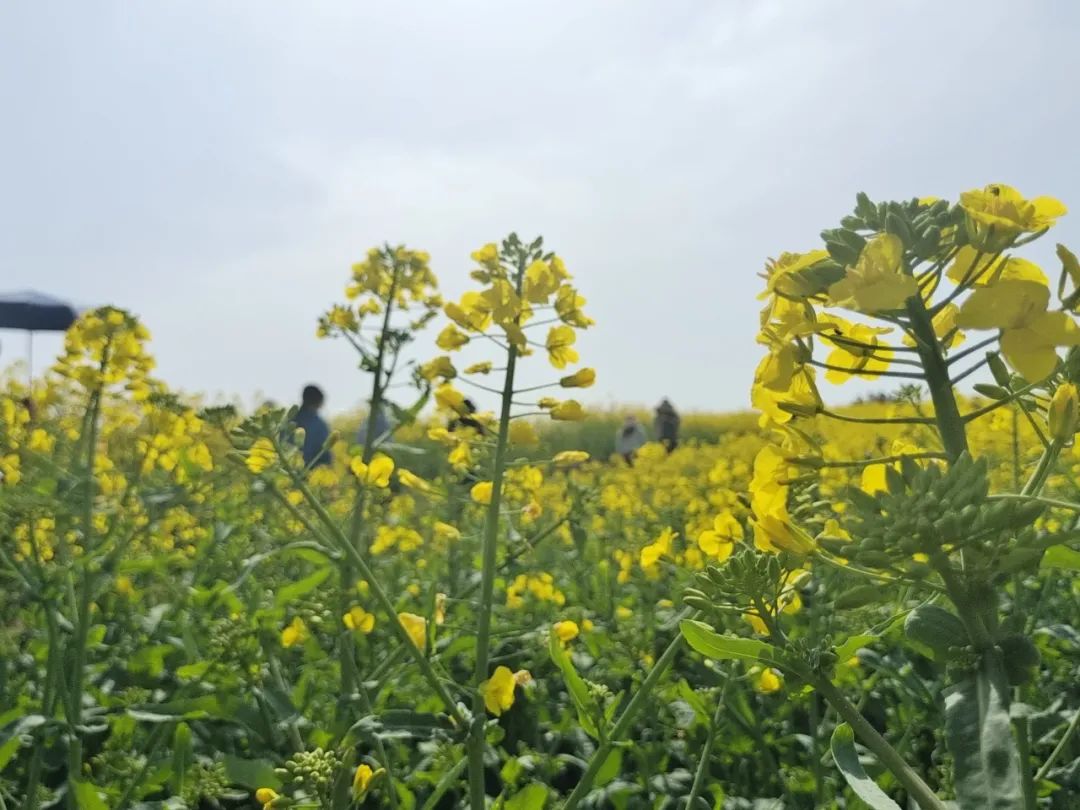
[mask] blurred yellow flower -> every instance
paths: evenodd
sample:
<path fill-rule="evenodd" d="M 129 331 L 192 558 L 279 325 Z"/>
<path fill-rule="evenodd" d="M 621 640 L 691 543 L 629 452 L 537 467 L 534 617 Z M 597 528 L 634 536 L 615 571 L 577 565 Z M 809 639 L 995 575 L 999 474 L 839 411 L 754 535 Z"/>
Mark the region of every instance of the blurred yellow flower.
<path fill-rule="evenodd" d="M 918 288 L 915 278 L 903 269 L 903 242 L 894 234 L 881 234 L 866 242 L 855 265 L 848 268 L 844 277 L 829 288 L 828 294 L 831 304 L 868 314 L 902 308 L 907 299 L 917 294 Z"/>
<path fill-rule="evenodd" d="M 402 612 L 398 614 L 399 622 L 406 631 L 414 645 L 423 651 L 426 647 L 427 631 L 427 621 L 424 617 L 408 612 Z"/>
<path fill-rule="evenodd" d="M 343 617 L 343 623 L 348 629 L 365 634 L 370 634 L 374 628 L 376 620 L 374 614 L 368 612 L 359 606 L 353 606 Z"/>
<path fill-rule="evenodd" d="M 585 412 L 580 403 L 575 400 L 567 400 L 558 403 L 551 408 L 549 412 L 551 419 L 557 421 L 581 421 L 585 419 Z"/>
<path fill-rule="evenodd" d="M 281 642 L 282 646 L 288 648 L 297 644 L 301 644 L 309 638 L 309 632 L 306 623 L 299 617 L 295 617 L 290 624 L 285 627 L 281 632 Z"/>
<path fill-rule="evenodd" d="M 558 369 L 563 369 L 570 363 L 578 362 L 579 354 L 572 347 L 576 341 L 576 334 L 570 326 L 555 326 L 550 329 L 546 341 L 548 356 L 551 365 Z"/>
<path fill-rule="evenodd" d="M 508 667 L 499 666 L 488 680 L 484 681 L 479 687 L 484 700 L 485 706 L 490 713 L 499 717 L 503 712 L 511 708 L 514 702 L 514 694 L 516 683 L 514 674 Z"/>
<path fill-rule="evenodd" d="M 246 460 L 246 465 L 252 473 L 259 474 L 269 468 L 277 460 L 277 454 L 270 439 L 264 438 L 259 438 L 254 442 L 249 451 Z"/>
<path fill-rule="evenodd" d="M 493 484 L 489 481 L 482 481 L 473 485 L 470 491 L 470 495 L 473 501 L 483 505 L 487 505 L 491 503 L 493 491 Z"/>
<path fill-rule="evenodd" d="M 590 368 L 583 368 L 573 374 L 561 378 L 559 382 L 560 386 L 566 388 L 585 388 L 590 387 L 595 383 L 596 373 L 594 369 Z"/>
<path fill-rule="evenodd" d="M 555 634 L 561 642 L 566 643 L 572 640 L 578 636 L 580 631 L 577 623 L 571 620 L 564 620 L 558 622 L 553 625 L 553 630 Z"/>
<path fill-rule="evenodd" d="M 394 460 L 385 454 L 377 453 L 372 458 L 369 464 L 365 464 L 360 456 L 355 456 L 350 463 L 350 469 L 360 482 L 366 485 L 381 488 L 388 487 L 394 468 Z"/>

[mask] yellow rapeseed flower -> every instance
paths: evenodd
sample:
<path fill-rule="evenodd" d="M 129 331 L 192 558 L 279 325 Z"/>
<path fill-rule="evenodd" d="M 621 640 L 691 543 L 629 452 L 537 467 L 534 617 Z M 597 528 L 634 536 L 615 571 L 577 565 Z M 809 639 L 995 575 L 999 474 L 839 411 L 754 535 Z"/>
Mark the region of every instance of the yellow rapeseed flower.
<path fill-rule="evenodd" d="M 493 484 L 489 481 L 484 481 L 474 484 L 470 491 L 470 495 L 473 501 L 483 505 L 487 505 L 491 503 L 493 491 Z"/>
<path fill-rule="evenodd" d="M 343 623 L 348 629 L 365 634 L 369 634 L 373 631 L 376 620 L 374 614 L 368 612 L 359 606 L 353 606 L 343 617 Z"/>
<path fill-rule="evenodd" d="M 355 456 L 350 463 L 350 469 L 360 482 L 366 485 L 381 488 L 388 487 L 394 468 L 394 460 L 385 454 L 377 453 L 372 458 L 369 464 L 365 464 L 360 456 Z"/>
<path fill-rule="evenodd" d="M 1041 381 L 1053 372 L 1058 360 L 1056 346 L 1080 346 L 1080 330 L 1068 312 L 1049 312 L 1050 290 L 1045 286 L 1035 281 L 1007 280 L 991 286 L 974 290 L 960 308 L 957 323 L 961 328 L 1001 330 L 1001 350 L 1006 360 L 1031 383 Z"/>
<path fill-rule="evenodd" d="M 565 620 L 557 622 L 553 626 L 553 630 L 555 634 L 564 644 L 572 640 L 578 636 L 580 632 L 578 624 L 571 620 Z"/>
<path fill-rule="evenodd" d="M 281 632 L 281 642 L 282 646 L 288 648 L 306 641 L 309 636 L 309 632 L 305 622 L 299 617 L 295 617 L 290 624 L 285 627 Z"/>
<path fill-rule="evenodd" d="M 551 407 L 549 414 L 552 420 L 559 421 L 581 421 L 585 419 L 585 412 L 580 403 L 575 400 L 567 400 L 558 403 Z"/>
<path fill-rule="evenodd" d="M 583 368 L 573 374 L 561 378 L 559 382 L 560 386 L 566 388 L 585 388 L 590 387 L 595 383 L 596 373 L 594 369 L 590 368 Z"/>
<path fill-rule="evenodd" d="M 868 314 L 902 308 L 907 299 L 917 294 L 918 288 L 915 278 L 902 268 L 903 242 L 894 234 L 882 234 L 866 242 L 855 265 L 847 268 L 845 276 L 829 288 L 829 296 L 831 304 Z"/>
<path fill-rule="evenodd" d="M 277 460 L 277 455 L 271 440 L 266 438 L 259 438 L 253 444 L 250 449 L 246 459 L 246 465 L 252 473 L 259 474 L 269 468 Z"/>
<path fill-rule="evenodd" d="M 576 341 L 576 334 L 572 328 L 568 326 L 563 325 L 552 327 L 549 331 L 546 342 L 549 360 L 552 366 L 558 369 L 563 369 L 570 363 L 576 363 L 579 358 L 577 351 L 571 347 Z"/>
<path fill-rule="evenodd" d="M 402 612 L 398 614 L 399 623 L 404 627 L 412 642 L 416 647 L 422 650 L 426 648 L 427 632 L 427 621 L 424 617 L 408 612 Z"/>
<path fill-rule="evenodd" d="M 481 683 L 480 690 L 489 713 L 499 716 L 513 706 L 516 683 L 514 674 L 507 666 L 499 666 L 488 680 Z"/>

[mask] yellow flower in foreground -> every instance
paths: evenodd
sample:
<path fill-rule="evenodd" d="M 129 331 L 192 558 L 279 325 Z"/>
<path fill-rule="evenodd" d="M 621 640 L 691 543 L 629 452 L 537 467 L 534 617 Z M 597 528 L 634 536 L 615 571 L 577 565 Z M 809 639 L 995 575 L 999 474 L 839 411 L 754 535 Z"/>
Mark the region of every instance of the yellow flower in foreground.
<path fill-rule="evenodd" d="M 411 613 L 403 612 L 398 614 L 399 621 L 406 631 L 415 646 L 422 650 L 426 648 L 427 630 L 427 621 L 424 617 Z"/>
<path fill-rule="evenodd" d="M 265 810 L 270 810 L 272 804 L 280 795 L 273 789 L 264 787 L 255 791 L 255 800 L 262 805 Z"/>
<path fill-rule="evenodd" d="M 551 419 L 557 421 L 582 421 L 585 417 L 585 413 L 580 403 L 575 400 L 567 400 L 554 405 L 549 411 Z"/>
<path fill-rule="evenodd" d="M 573 466 L 583 463 L 589 459 L 589 453 L 585 451 L 568 450 L 557 453 L 553 458 L 553 462 L 558 466 Z"/>
<path fill-rule="evenodd" d="M 450 379 L 454 378 L 458 374 L 449 356 L 441 355 L 420 366 L 420 375 L 429 381 L 437 378 Z"/>
<path fill-rule="evenodd" d="M 835 346 L 824 362 L 830 367 L 826 372 L 826 379 L 833 384 L 840 384 L 855 376 L 864 379 L 875 379 L 890 366 L 892 351 L 881 344 L 877 336 L 890 332 L 888 328 L 873 327 L 861 324 L 850 323 L 837 318 L 838 327 L 835 331 L 822 333 L 822 338 Z M 868 346 L 873 348 L 862 348 Z"/>
<path fill-rule="evenodd" d="M 282 646 L 288 648 L 306 641 L 309 636 L 309 631 L 304 621 L 299 617 L 295 617 L 290 624 L 285 627 L 281 632 L 281 642 Z"/>
<path fill-rule="evenodd" d="M 960 204 L 967 215 L 968 232 L 975 245 L 993 253 L 1007 246 L 1020 234 L 1045 230 L 1055 224 L 1056 220 L 1067 212 L 1065 206 L 1055 198 L 1043 196 L 1027 200 L 1015 188 L 1002 184 L 990 184 L 983 189 L 965 192 L 960 195 Z"/>
<path fill-rule="evenodd" d="M 698 545 L 703 552 L 717 561 L 721 562 L 729 558 L 734 551 L 735 543 L 742 540 L 744 536 L 743 527 L 730 511 L 726 511 L 715 518 L 713 529 L 704 531 L 698 538 Z"/>
<path fill-rule="evenodd" d="M 1048 409 L 1048 424 L 1051 436 L 1058 441 L 1067 441 L 1076 433 L 1078 420 L 1078 411 L 1080 396 L 1076 386 L 1071 383 L 1063 383 L 1055 392 Z"/>
<path fill-rule="evenodd" d="M 755 674 L 753 682 L 755 691 L 764 694 L 768 694 L 773 693 L 781 689 L 783 682 L 779 674 L 773 668 L 764 668 Z"/>
<path fill-rule="evenodd" d="M 458 349 L 470 342 L 469 336 L 462 332 L 453 324 L 447 324 L 439 334 L 436 339 L 436 345 L 445 351 L 453 351 Z"/>
<path fill-rule="evenodd" d="M 488 243 L 470 254 L 473 260 L 481 264 L 491 264 L 497 262 L 499 257 L 499 251 L 497 243 Z"/>
<path fill-rule="evenodd" d="M 854 267 L 848 267 L 844 277 L 829 288 L 828 294 L 832 304 L 868 314 L 902 308 L 907 299 L 917 294 L 918 286 L 913 276 L 905 272 L 902 266 L 903 243 L 896 235 L 882 234 L 866 242 Z"/>
<path fill-rule="evenodd" d="M 464 373 L 469 374 L 487 374 L 491 372 L 493 368 L 493 363 L 490 361 L 483 361 L 470 365 L 464 369 Z"/>
<path fill-rule="evenodd" d="M 373 785 L 375 781 L 385 773 L 385 768 L 372 769 L 367 763 L 362 763 L 355 769 L 352 786 L 353 796 L 355 800 L 360 801 L 367 793 Z"/>
<path fill-rule="evenodd" d="M 460 530 L 452 525 L 437 520 L 434 524 L 433 529 L 435 536 L 441 539 L 451 541 L 461 539 L 461 534 Z"/>
<path fill-rule="evenodd" d="M 564 644 L 572 640 L 578 636 L 580 632 L 579 626 L 573 620 L 565 620 L 553 624 L 553 632 Z"/>
<path fill-rule="evenodd" d="M 259 438 L 254 442 L 249 451 L 246 461 L 246 465 L 251 472 L 257 474 L 261 473 L 267 469 L 274 463 L 277 458 L 277 454 L 271 441 L 266 438 Z"/>
<path fill-rule="evenodd" d="M 448 383 L 445 383 L 436 389 L 434 394 L 437 405 L 442 408 L 453 411 L 460 415 L 468 415 L 469 411 L 468 407 L 465 402 L 465 398 L 463 394 Z"/>
<path fill-rule="evenodd" d="M 1056 347 L 1080 345 L 1080 329 L 1067 312 L 1047 312 L 1050 296 L 1050 290 L 1039 282 L 1011 280 L 973 291 L 961 307 L 956 323 L 962 328 L 1001 330 L 1001 350 L 1007 361 L 1030 382 L 1042 381 L 1053 372 L 1058 360 Z"/>
<path fill-rule="evenodd" d="M 595 383 L 596 373 L 594 369 L 590 368 L 583 368 L 573 374 L 561 378 L 559 382 L 560 386 L 566 388 L 586 388 L 591 386 Z"/>
<path fill-rule="evenodd" d="M 553 327 L 549 330 L 546 343 L 550 364 L 557 369 L 565 368 L 567 364 L 577 362 L 579 358 L 577 351 L 572 347 L 576 340 L 576 334 L 571 327 L 562 325 Z"/>
<path fill-rule="evenodd" d="M 365 464 L 360 456 L 354 457 L 350 465 L 350 469 L 363 484 L 380 488 L 386 488 L 389 484 L 394 468 L 394 462 L 389 456 L 380 453 L 375 455 L 369 464 Z"/>
<path fill-rule="evenodd" d="M 485 706 L 490 713 L 499 716 L 513 706 L 516 681 L 514 674 L 508 667 L 499 666 L 488 680 L 484 681 L 480 686 L 480 690 L 485 702 Z"/>
<path fill-rule="evenodd" d="M 374 628 L 376 619 L 374 615 L 368 612 L 359 606 L 353 606 L 343 617 L 343 622 L 348 629 L 366 634 L 370 634 Z"/>
<path fill-rule="evenodd" d="M 422 492 L 430 492 L 432 488 L 428 481 L 406 469 L 399 469 L 398 474 L 399 482 L 404 486 Z"/>
<path fill-rule="evenodd" d="M 991 286 L 999 281 L 1010 280 L 1034 281 L 1046 285 L 1050 284 L 1044 272 L 1034 263 L 1018 257 L 997 257 L 978 250 L 970 245 L 966 245 L 957 251 L 956 255 L 946 274 L 951 281 L 958 284 L 962 283 L 976 287 Z"/>
<path fill-rule="evenodd" d="M 616 618 L 623 620 L 627 620 L 633 617 L 633 611 L 629 607 L 623 606 L 618 606 L 615 611 Z"/>
<path fill-rule="evenodd" d="M 479 504 L 486 505 L 491 503 L 493 488 L 492 482 L 488 481 L 477 482 L 471 489 L 470 494 L 472 500 Z"/>

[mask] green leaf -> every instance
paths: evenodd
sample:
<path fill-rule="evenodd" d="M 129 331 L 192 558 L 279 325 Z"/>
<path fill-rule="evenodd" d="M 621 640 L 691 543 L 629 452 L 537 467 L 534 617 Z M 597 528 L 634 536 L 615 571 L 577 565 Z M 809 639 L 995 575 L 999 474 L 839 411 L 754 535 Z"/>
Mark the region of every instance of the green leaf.
<path fill-rule="evenodd" d="M 71 780 L 70 784 L 75 800 L 76 807 L 80 810 L 109 810 L 107 805 L 100 795 L 96 786 L 89 782 L 78 780 Z"/>
<path fill-rule="evenodd" d="M 711 716 L 702 697 L 693 689 L 685 679 L 681 679 L 677 686 L 680 697 L 692 708 L 699 721 L 705 724 L 709 723 Z"/>
<path fill-rule="evenodd" d="M 873 810 L 901 810 L 867 774 L 859 760 L 854 743 L 854 732 L 847 723 L 842 723 L 835 728 L 831 738 L 831 750 L 834 760 L 848 784 L 859 799 Z"/>
<path fill-rule="evenodd" d="M 329 566 L 317 570 L 312 574 L 305 578 L 289 585 L 283 587 L 278 590 L 275 599 L 275 607 L 282 607 L 286 606 L 314 590 L 328 578 L 334 569 Z"/>
<path fill-rule="evenodd" d="M 598 771 L 594 781 L 594 787 L 599 788 L 604 787 L 618 776 L 621 771 L 623 758 L 623 748 L 614 748 L 608 755 L 603 764 Z"/>
<path fill-rule="evenodd" d="M 1011 729 L 1008 707 L 1008 689 L 999 662 L 988 653 L 977 672 L 948 688 L 945 695 L 945 730 L 947 743 L 955 762 L 955 790 L 961 810 L 1012 810 L 1023 805 L 1018 760 Z"/>
<path fill-rule="evenodd" d="M 0 774 L 17 752 L 21 746 L 21 736 L 14 735 L 0 744 Z"/>
<path fill-rule="evenodd" d="M 684 637 L 693 649 L 709 658 L 716 660 L 731 660 L 735 659 L 761 661 L 772 664 L 777 663 L 774 647 L 764 641 L 736 636 L 728 636 L 719 634 L 703 622 L 688 619 L 680 622 L 680 629 Z"/>
<path fill-rule="evenodd" d="M 844 663 L 850 658 L 859 650 L 867 646 L 877 640 L 880 637 L 871 633 L 852 635 L 835 648 L 837 658 L 840 663 Z"/>
<path fill-rule="evenodd" d="M 1074 571 L 1080 571 L 1080 552 L 1065 545 L 1056 545 L 1048 548 L 1045 552 L 1040 563 L 1040 569 L 1057 568 Z"/>
<path fill-rule="evenodd" d="M 245 759 L 231 755 L 225 755 L 224 760 L 225 771 L 230 784 L 237 785 L 254 790 L 263 787 L 277 789 L 281 788 L 281 781 L 275 773 L 273 763 L 262 759 Z"/>
<path fill-rule="evenodd" d="M 556 633 L 552 631 L 549 637 L 549 655 L 560 670 L 578 714 L 582 728 L 595 739 L 600 739 L 596 718 L 600 715 L 599 708 L 584 681 L 577 672 L 570 657 Z"/>
<path fill-rule="evenodd" d="M 548 788 L 542 784 L 533 782 L 504 803 L 505 810 L 542 810 L 547 801 L 548 793 Z"/>

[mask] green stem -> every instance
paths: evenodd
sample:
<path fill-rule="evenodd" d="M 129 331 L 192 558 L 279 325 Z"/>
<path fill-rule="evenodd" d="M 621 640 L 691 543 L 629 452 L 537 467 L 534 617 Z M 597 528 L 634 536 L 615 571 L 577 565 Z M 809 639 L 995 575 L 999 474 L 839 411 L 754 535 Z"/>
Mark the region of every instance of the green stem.
<path fill-rule="evenodd" d="M 1026 717 L 1020 716 L 1012 719 L 1012 724 L 1016 740 L 1020 764 L 1020 770 L 1021 784 L 1024 801 L 1024 810 L 1037 810 L 1037 799 L 1035 783 L 1031 766 L 1031 755 L 1029 721 Z"/>
<path fill-rule="evenodd" d="M 726 708 L 725 700 L 727 691 L 732 679 L 730 674 L 725 682 L 719 698 L 711 721 L 709 725 L 706 740 L 701 752 L 694 779 L 686 804 L 687 810 L 695 810 L 698 799 L 704 787 L 712 752 L 722 717 Z"/>
<path fill-rule="evenodd" d="M 907 310 L 912 330 L 935 411 L 934 415 L 945 451 L 951 462 L 968 450 L 964 420 L 961 416 L 949 375 L 948 365 L 936 336 L 930 315 L 920 297 L 916 296 L 908 299 Z"/>
<path fill-rule="evenodd" d="M 85 686 L 86 651 L 90 626 L 90 612 L 95 578 L 92 570 L 94 501 L 94 470 L 98 437 L 102 390 L 99 388 L 92 393 L 89 411 L 85 482 L 86 489 L 82 515 L 83 528 L 82 537 L 84 561 L 82 566 L 76 621 L 70 690 L 67 697 L 68 715 L 71 739 L 68 751 L 69 806 L 75 807 L 75 782 L 81 776 L 82 764 L 82 742 L 79 729 L 82 719 L 82 698 Z M 103 373 L 108 362 L 109 351 L 106 345 L 99 369 Z"/>
<path fill-rule="evenodd" d="M 852 728 L 859 738 L 893 774 L 915 802 L 924 810 L 946 810 L 946 805 L 875 728 L 867 721 L 859 711 L 827 677 L 811 676 L 810 682 Z"/>
<path fill-rule="evenodd" d="M 630 700 L 591 758 L 585 772 L 561 810 L 575 810 L 589 792 L 599 772 L 616 743 L 624 737 L 638 714 L 650 699 L 653 691 L 672 664 L 685 643 L 680 633 L 674 638 Z"/>
<path fill-rule="evenodd" d="M 1020 494 L 1027 496 L 1037 495 L 1045 484 L 1050 475 L 1063 447 L 1061 439 L 1054 438 L 1043 452 L 1035 469 Z"/>
<path fill-rule="evenodd" d="M 468 750 L 470 803 L 472 810 L 484 810 L 486 804 L 484 778 L 484 763 L 486 711 L 480 685 L 488 676 L 495 576 L 497 571 L 497 549 L 499 536 L 501 501 L 513 396 L 514 377 L 517 359 L 517 349 L 512 343 L 508 350 L 508 357 L 503 386 L 499 427 L 493 465 L 491 498 L 487 509 L 481 555 L 482 561 L 481 586 L 474 680 L 473 718 L 467 745 Z M 524 270 L 523 262 L 519 261 L 517 284 L 519 291 Z"/>
<path fill-rule="evenodd" d="M 1074 714 L 1072 719 L 1063 736 L 1049 756 L 1039 769 L 1035 775 L 1034 780 L 1036 784 L 1046 779 L 1055 763 L 1064 752 L 1074 736 L 1080 728 L 1080 708 Z"/>
<path fill-rule="evenodd" d="M 369 464 L 374 454 L 375 431 L 374 421 L 382 406 L 385 387 L 382 377 L 386 358 L 389 325 L 399 278 L 398 266 L 395 260 L 393 274 L 383 316 L 374 370 L 370 405 L 361 458 L 365 464 Z M 341 699 L 338 703 L 337 725 L 342 728 L 348 725 L 347 710 L 349 702 L 356 691 L 358 680 L 355 663 L 355 639 L 351 633 L 340 635 L 338 647 L 339 671 Z M 350 546 L 366 553 L 366 546 L 360 549 L 363 532 L 364 514 L 366 510 L 368 488 L 360 484 L 357 491 L 349 536 Z M 339 583 L 340 589 L 339 612 L 343 616 L 353 604 L 350 595 L 356 579 L 354 566 L 346 555 L 339 565 Z"/>

